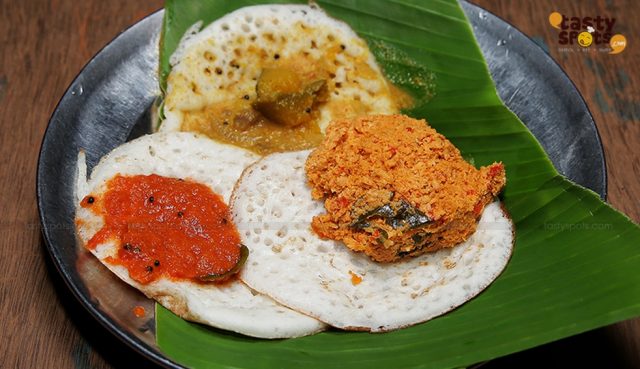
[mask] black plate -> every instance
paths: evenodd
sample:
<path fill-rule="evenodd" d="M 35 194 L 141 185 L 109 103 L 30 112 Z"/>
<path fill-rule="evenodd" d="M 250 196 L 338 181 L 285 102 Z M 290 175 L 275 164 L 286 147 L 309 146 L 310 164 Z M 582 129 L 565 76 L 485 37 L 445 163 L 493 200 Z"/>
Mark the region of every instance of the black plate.
<path fill-rule="evenodd" d="M 51 118 L 42 143 L 37 172 L 37 188 L 38 204 L 46 245 L 54 263 L 68 286 L 84 307 L 106 328 L 138 352 L 164 366 L 180 367 L 161 353 L 155 343 L 154 318 L 138 319 L 131 312 L 132 306 L 141 305 L 153 313 L 153 303 L 115 277 L 87 252 L 76 245 L 73 220 L 75 205 L 73 194 L 77 153 L 82 148 L 86 150 L 89 169 L 104 155 L 127 140 L 147 132 L 150 120 L 150 108 L 159 92 L 157 76 L 159 35 L 163 13 L 159 10 L 119 35 L 88 63 L 65 93 Z M 606 191 L 606 171 L 601 143 L 593 120 L 583 100 L 573 84 L 556 63 L 532 41 L 504 21 L 474 5 L 462 2 L 462 6 L 470 20 L 501 97 L 510 109 L 515 112 L 539 140 L 560 172 L 576 182 L 595 191 L 604 198 Z"/>

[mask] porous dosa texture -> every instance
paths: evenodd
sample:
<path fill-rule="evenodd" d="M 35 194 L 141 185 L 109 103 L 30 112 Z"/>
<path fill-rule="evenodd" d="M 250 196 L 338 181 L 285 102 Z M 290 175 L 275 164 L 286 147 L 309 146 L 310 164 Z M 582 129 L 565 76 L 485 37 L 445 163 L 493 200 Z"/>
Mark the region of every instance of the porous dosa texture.
<path fill-rule="evenodd" d="M 200 31 L 201 23 L 195 24 L 186 32 L 177 49 L 170 58 L 172 69 L 168 77 L 164 108 L 165 119 L 159 130 L 186 130 L 182 123 L 189 120 L 198 121 L 200 116 L 206 115 L 206 107 L 223 102 L 241 100 L 245 95 L 253 100 L 256 93 L 256 83 L 264 68 L 285 68 L 293 70 L 310 82 L 319 79 L 326 79 L 329 95 L 328 101 L 320 107 L 319 126 L 323 129 L 332 119 L 353 117 L 363 114 L 399 112 L 399 107 L 390 88 L 367 45 L 347 24 L 332 18 L 316 6 L 288 4 L 248 6 L 234 11 L 215 21 Z"/>
<path fill-rule="evenodd" d="M 322 330 L 325 325 L 310 317 L 286 308 L 267 296 L 255 292 L 238 280 L 231 281 L 223 284 L 207 284 L 163 278 L 147 284 L 141 284 L 133 280 L 125 267 L 104 262 L 106 257 L 116 255 L 119 245 L 118 240 L 111 240 L 99 245 L 91 251 L 101 262 L 121 279 L 185 319 L 251 336 L 265 338 L 280 338 L 304 336 Z M 179 133 L 175 132 L 147 135 L 118 147 L 102 159 L 92 172 L 91 178 L 87 180 L 83 152 L 79 157 L 76 195 L 77 203 L 88 194 L 99 194 L 105 190 L 107 182 L 117 174 L 125 175 L 144 175 L 155 174 L 168 177 L 187 179 L 205 184 L 228 201 L 234 184 L 244 169 L 257 159 L 256 155 L 242 149 L 218 143 L 192 133 Z M 76 212 L 76 227 L 79 240 L 84 246 L 104 225 L 104 219 L 88 209 L 78 206 Z"/>
<path fill-rule="evenodd" d="M 420 323 L 442 314 L 464 303 L 482 291 L 499 275 L 509 260 L 513 245 L 513 224 L 497 201 L 486 207 L 476 231 L 467 241 L 453 248 L 445 249 L 400 262 L 382 264 L 374 262 L 364 254 L 353 252 L 339 242 L 320 239 L 310 228 L 311 219 L 324 211 L 322 202 L 313 200 L 305 178 L 304 165 L 310 151 L 271 154 L 246 169 L 235 189 L 231 202 L 232 215 L 244 243 L 251 251 L 241 278 L 251 287 L 272 297 L 280 303 L 310 315 L 333 326 L 348 330 L 387 331 Z"/>

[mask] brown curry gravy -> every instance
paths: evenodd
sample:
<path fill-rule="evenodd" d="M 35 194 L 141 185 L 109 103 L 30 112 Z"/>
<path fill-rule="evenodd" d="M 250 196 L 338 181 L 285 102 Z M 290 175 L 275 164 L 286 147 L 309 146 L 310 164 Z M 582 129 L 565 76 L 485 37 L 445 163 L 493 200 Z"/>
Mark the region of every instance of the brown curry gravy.
<path fill-rule="evenodd" d="M 262 155 L 278 152 L 294 151 L 308 149 L 318 146 L 324 137 L 318 123 L 320 113 L 318 109 L 311 111 L 312 119 L 308 122 L 294 127 L 290 127 L 271 121 L 254 110 L 252 105 L 256 100 L 255 90 L 251 95 L 244 95 L 209 105 L 200 110 L 184 112 L 181 130 L 198 132 L 218 141 L 238 146 Z M 319 79 L 332 80 L 335 66 L 325 60 L 314 60 L 303 54 L 299 56 L 265 62 L 265 68 L 289 68 L 296 71 L 304 83 L 309 83 Z M 330 112 L 333 119 L 342 119 L 351 118 L 372 113 L 371 108 L 356 98 L 347 101 L 343 100 L 336 101 L 329 98 L 322 107 Z M 410 95 L 387 81 L 391 96 L 399 110 L 413 105 L 413 100 Z M 359 62 L 354 66 L 358 75 L 371 77 L 377 73 L 366 63 Z M 327 85 L 330 96 L 340 95 L 340 86 L 331 83 Z M 340 52 L 340 44 L 329 49 L 329 54 Z"/>

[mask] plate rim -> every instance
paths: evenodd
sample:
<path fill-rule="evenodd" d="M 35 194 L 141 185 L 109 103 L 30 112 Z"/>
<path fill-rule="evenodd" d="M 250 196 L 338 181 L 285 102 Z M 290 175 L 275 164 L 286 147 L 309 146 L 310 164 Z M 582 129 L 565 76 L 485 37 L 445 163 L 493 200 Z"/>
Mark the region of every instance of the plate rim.
<path fill-rule="evenodd" d="M 492 12 L 469 0 L 457 0 L 461 3 L 465 3 L 477 10 L 483 11 L 498 19 L 508 25 L 518 34 L 522 36 L 543 53 L 547 62 L 551 60 L 551 65 L 561 73 L 564 82 L 568 82 L 575 92 L 579 100 L 580 106 L 587 113 L 589 120 L 589 124 L 593 126 L 596 137 L 597 145 L 602 158 L 602 164 L 603 168 L 602 175 L 602 192 L 588 189 L 598 194 L 603 201 L 607 201 L 608 191 L 608 175 L 606 154 L 602 142 L 602 138 L 598 127 L 591 111 L 578 87 L 558 62 L 553 58 L 551 54 L 547 51 L 531 37 L 524 33 L 520 29 L 510 22 Z M 511 111 L 511 108 L 499 97 L 503 104 Z M 476 37 L 474 32 L 474 38 Z"/>
<path fill-rule="evenodd" d="M 62 268 L 61 255 L 57 254 L 47 227 L 42 200 L 42 158 L 44 154 L 45 143 L 53 126 L 53 122 L 63 101 L 68 94 L 73 94 L 73 89 L 77 82 L 83 74 L 95 61 L 102 53 L 112 47 L 120 39 L 127 36 L 129 32 L 142 27 L 144 22 L 150 21 L 151 17 L 164 17 L 164 7 L 147 15 L 123 29 L 95 53 L 82 67 L 64 91 L 55 106 L 50 116 L 40 144 L 38 155 L 36 173 L 36 199 L 41 232 L 46 249 L 63 281 L 83 308 L 107 330 L 134 351 L 153 362 L 166 368 L 179 369 L 186 368 L 162 353 L 134 336 L 129 334 L 118 324 L 105 313 L 101 312 L 94 308 L 88 298 L 72 280 L 68 272 Z"/>

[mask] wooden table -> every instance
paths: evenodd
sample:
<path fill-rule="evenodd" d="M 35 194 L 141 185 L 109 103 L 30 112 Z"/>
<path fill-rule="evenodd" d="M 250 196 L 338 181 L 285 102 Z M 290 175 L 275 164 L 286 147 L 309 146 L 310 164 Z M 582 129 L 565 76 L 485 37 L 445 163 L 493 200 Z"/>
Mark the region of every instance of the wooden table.
<path fill-rule="evenodd" d="M 4 368 L 76 368 L 155 367 L 112 336 L 88 315 L 71 294 L 49 260 L 40 232 L 35 197 L 35 173 L 38 151 L 49 117 L 66 88 L 90 57 L 121 31 L 162 6 L 162 1 L 92 0 L 79 1 L 63 0 L 0 0 L 0 121 L 3 129 L 0 139 L 0 208 L 5 214 L 0 223 L 0 365 Z M 609 202 L 636 221 L 640 221 L 640 96 L 638 88 L 640 76 L 636 71 L 639 54 L 636 37 L 640 34 L 640 6 L 632 0 L 540 1 L 478 0 L 479 5 L 505 19 L 544 46 L 568 74 L 586 100 L 601 134 L 607 161 Z M 555 367 L 560 361 L 569 364 L 640 367 L 640 320 L 632 320 L 494 361 L 486 367 L 534 366 Z M 617 18 L 616 30 L 628 37 L 629 47 L 619 55 L 600 53 L 589 55 L 563 53 L 558 50 L 557 33 L 549 24 L 547 18 L 552 11 L 581 16 L 613 16 Z M 559 352 L 564 359 L 555 358 Z"/>

